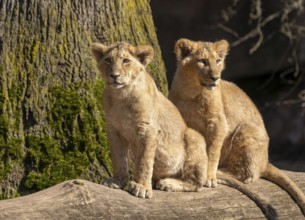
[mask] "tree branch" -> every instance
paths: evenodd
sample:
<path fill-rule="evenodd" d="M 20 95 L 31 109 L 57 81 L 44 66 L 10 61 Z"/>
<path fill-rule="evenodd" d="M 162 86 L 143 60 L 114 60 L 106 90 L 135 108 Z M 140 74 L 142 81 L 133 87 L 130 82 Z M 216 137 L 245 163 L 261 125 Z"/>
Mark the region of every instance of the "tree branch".
<path fill-rule="evenodd" d="M 222 185 L 215 189 L 204 188 L 201 192 L 191 193 L 183 193 L 165 192 L 154 190 L 154 195 L 152 199 L 143 199 L 137 198 L 122 190 L 112 189 L 84 180 L 70 180 L 47 189 L 30 195 L 8 200 L 0 201 L 0 219 L 109 219 L 212 219 L 264 219 L 265 217 L 259 208 L 247 197 L 236 190 Z M 303 217 L 299 208 L 293 201 L 288 194 L 276 185 L 265 180 L 260 180 L 249 185 L 250 188 L 261 196 L 269 200 L 271 205 L 277 210 L 280 218 L 291 219 L 299 219 Z M 305 173 L 286 172 L 301 188 L 305 191 Z"/>

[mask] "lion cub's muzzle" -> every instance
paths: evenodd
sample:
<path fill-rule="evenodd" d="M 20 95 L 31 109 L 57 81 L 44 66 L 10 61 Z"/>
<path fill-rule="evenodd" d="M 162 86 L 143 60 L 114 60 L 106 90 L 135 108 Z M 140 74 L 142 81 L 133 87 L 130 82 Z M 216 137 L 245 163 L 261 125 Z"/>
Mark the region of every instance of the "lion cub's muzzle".
<path fill-rule="evenodd" d="M 120 77 L 120 74 L 118 73 L 114 73 L 110 74 L 110 77 L 114 79 L 115 80 Z"/>
<path fill-rule="evenodd" d="M 211 75 L 210 78 L 212 80 L 215 82 L 220 78 L 219 76 Z"/>
<path fill-rule="evenodd" d="M 200 84 L 202 85 L 200 86 L 208 87 L 209 89 L 213 89 L 218 85 L 220 77 L 216 75 L 211 75 L 208 77 L 203 77 L 203 79 Z"/>
<path fill-rule="evenodd" d="M 113 73 L 111 74 L 110 74 L 108 82 L 109 85 L 114 88 L 120 88 L 124 86 L 125 84 L 122 79 L 121 74 L 117 73 Z"/>

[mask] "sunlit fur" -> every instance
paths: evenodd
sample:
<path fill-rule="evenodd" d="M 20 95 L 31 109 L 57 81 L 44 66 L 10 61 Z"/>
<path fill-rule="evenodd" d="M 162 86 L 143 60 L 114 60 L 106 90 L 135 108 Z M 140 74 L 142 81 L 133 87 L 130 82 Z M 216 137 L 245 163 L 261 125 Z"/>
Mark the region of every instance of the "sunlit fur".
<path fill-rule="evenodd" d="M 216 187 L 217 182 L 216 173 L 218 168 L 225 170 L 246 183 L 254 181 L 261 177 L 265 178 L 276 183 L 288 191 L 297 202 L 305 214 L 305 197 L 303 192 L 283 173 L 268 162 L 268 153 L 269 139 L 261 115 L 255 105 L 250 99 L 239 87 L 232 83 L 221 79 L 221 74 L 224 67 L 224 60 L 227 53 L 229 45 L 227 41 L 223 40 L 214 43 L 208 42 L 196 42 L 186 39 L 181 39 L 176 43 L 175 50 L 177 58 L 177 68 L 170 91 L 169 98 L 179 109 L 188 126 L 200 132 L 206 138 L 208 157 L 208 181 L 206 185 Z M 197 62 L 202 59 L 207 59 L 205 67 Z M 211 79 L 212 76 L 220 77 L 216 81 Z"/>
<path fill-rule="evenodd" d="M 107 82 L 103 97 L 103 104 L 105 112 L 107 127 L 107 133 L 114 170 L 114 177 L 103 181 L 104 185 L 114 188 L 123 188 L 128 181 L 127 151 L 131 151 L 134 156 L 133 180 L 129 186 L 129 190 L 133 195 L 144 198 L 150 198 L 152 194 L 152 180 L 158 189 L 172 191 L 199 191 L 206 181 L 207 169 L 207 158 L 204 138 L 197 132 L 187 127 L 176 107 L 158 90 L 155 83 L 149 73 L 145 70 L 145 66 L 149 63 L 153 55 L 153 50 L 151 46 L 139 46 L 135 47 L 126 43 L 118 43 L 108 46 L 96 43 L 92 47 L 93 53 L 96 59 L 97 65 L 102 77 Z"/>

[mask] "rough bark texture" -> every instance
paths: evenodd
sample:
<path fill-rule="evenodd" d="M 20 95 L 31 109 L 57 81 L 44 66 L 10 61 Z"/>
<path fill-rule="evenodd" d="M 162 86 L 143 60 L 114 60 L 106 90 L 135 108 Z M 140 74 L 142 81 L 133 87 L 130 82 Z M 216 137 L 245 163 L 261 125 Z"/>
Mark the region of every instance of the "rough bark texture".
<path fill-rule="evenodd" d="M 220 186 L 215 189 L 204 188 L 203 191 L 196 193 L 176 193 L 157 191 L 153 191 L 154 195 L 152 199 L 141 199 L 133 196 L 122 190 L 112 189 L 90 182 L 83 180 L 70 180 L 34 194 L 14 199 L 0 201 L 0 219 L 108 219 L 183 219 L 265 219 L 264 215 L 254 202 L 250 200 L 244 195 L 234 189 L 224 186 Z M 255 192 L 269 200 L 271 205 L 277 210 L 279 219 L 305 219 L 298 207 L 287 193 L 275 185 L 265 180 L 260 180 L 253 184 L 249 185 Z M 286 172 L 301 187 L 305 192 L 305 173 L 300 173 Z"/>
<path fill-rule="evenodd" d="M 102 81 L 96 79 L 96 69 L 90 50 L 90 46 L 93 41 L 101 41 L 108 43 L 119 41 L 127 41 L 133 44 L 152 44 L 155 50 L 155 59 L 149 67 L 162 91 L 167 94 L 167 86 L 164 65 L 162 61 L 153 23 L 148 0 L 126 0 L 122 1 L 104 0 L 57 1 L 45 0 L 0 0 L 0 198 L 11 198 L 24 193 L 42 189 L 71 178 L 82 178 L 97 182 L 111 172 L 101 100 L 104 85 Z"/>

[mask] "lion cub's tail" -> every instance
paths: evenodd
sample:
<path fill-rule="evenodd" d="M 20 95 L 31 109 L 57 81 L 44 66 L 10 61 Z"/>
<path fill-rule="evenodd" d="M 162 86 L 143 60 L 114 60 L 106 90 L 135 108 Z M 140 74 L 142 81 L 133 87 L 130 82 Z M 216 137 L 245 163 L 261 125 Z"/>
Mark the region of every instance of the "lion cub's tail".
<path fill-rule="evenodd" d="M 305 217 L 305 196 L 301 189 L 285 174 L 280 170 L 271 164 L 269 163 L 266 170 L 265 171 L 262 176 L 264 178 L 278 185 L 288 192 L 290 195 L 295 201 L 299 206 L 302 211 L 302 212 Z"/>
<path fill-rule="evenodd" d="M 247 185 L 238 180 L 222 171 L 218 170 L 217 172 L 218 182 L 220 184 L 226 185 L 230 187 L 234 188 L 238 190 L 247 196 L 253 201 L 257 204 L 257 205 L 262 211 L 266 217 L 267 219 L 272 220 L 277 219 L 278 215 L 275 209 L 269 204 L 267 200 L 251 190 Z"/>

